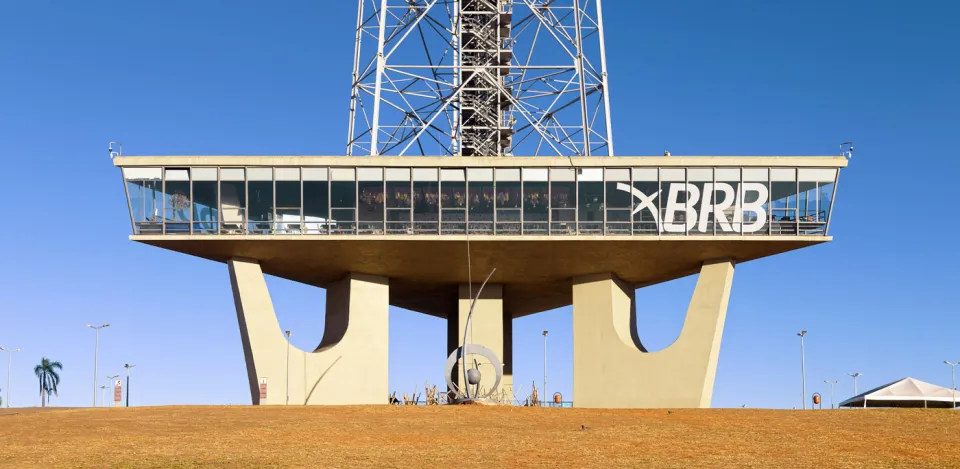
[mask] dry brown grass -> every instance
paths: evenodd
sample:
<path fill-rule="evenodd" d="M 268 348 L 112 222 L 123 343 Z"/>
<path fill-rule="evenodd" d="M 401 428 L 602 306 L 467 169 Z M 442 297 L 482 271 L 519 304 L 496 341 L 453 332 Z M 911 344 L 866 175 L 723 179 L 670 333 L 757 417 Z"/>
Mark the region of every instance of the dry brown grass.
<path fill-rule="evenodd" d="M 935 468 L 960 467 L 960 413 L 947 410 L 854 410 L 830 411 L 718 410 L 603 410 L 467 406 L 384 406 L 378 407 L 166 407 L 115 409 L 84 409 L 0 413 L 0 467 L 22 468 L 41 467 L 152 467 L 159 468 L 226 467 L 248 468 L 263 467 L 345 468 L 368 467 L 520 468 L 531 467 L 663 467 L 846 468 L 869 467 Z"/>

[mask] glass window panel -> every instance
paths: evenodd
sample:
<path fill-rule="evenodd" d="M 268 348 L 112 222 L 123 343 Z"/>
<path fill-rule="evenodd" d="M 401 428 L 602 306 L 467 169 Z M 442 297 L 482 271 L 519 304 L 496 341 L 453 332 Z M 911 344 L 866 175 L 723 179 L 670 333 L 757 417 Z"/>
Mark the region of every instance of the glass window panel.
<path fill-rule="evenodd" d="M 332 181 L 355 181 L 355 168 L 330 168 L 330 176 Z"/>
<path fill-rule="evenodd" d="M 485 234 L 489 234 L 493 233 L 494 193 L 494 186 L 492 181 L 476 181 L 472 179 L 468 182 L 469 194 L 469 225 L 470 233 Z"/>
<path fill-rule="evenodd" d="M 386 180 L 388 181 L 405 182 L 409 183 L 411 179 L 411 172 L 410 168 L 387 168 L 385 171 Z"/>
<path fill-rule="evenodd" d="M 691 181 L 687 183 L 692 192 L 688 194 L 688 208 L 686 215 L 691 218 L 690 222 L 686 226 L 688 234 L 712 234 L 712 225 L 714 221 L 714 215 L 713 210 L 703 204 L 706 200 L 712 200 L 713 185 L 712 181 L 712 170 L 700 168 L 695 168 L 690 170 Z M 708 176 L 710 180 L 705 180 Z"/>
<path fill-rule="evenodd" d="M 325 233 L 329 232 L 328 215 L 329 193 L 327 180 L 306 180 L 303 184 L 303 206 L 305 229 L 307 233 Z M 307 175 L 306 168 L 303 176 Z"/>
<path fill-rule="evenodd" d="M 524 182 L 533 181 L 544 182 L 548 181 L 548 170 L 545 168 L 524 168 L 522 171 L 522 178 Z"/>
<path fill-rule="evenodd" d="M 576 170 L 573 168 L 550 168 L 550 177 L 551 181 L 556 182 L 572 182 L 576 181 Z"/>
<path fill-rule="evenodd" d="M 633 187 L 645 195 L 647 202 L 636 200 L 633 209 L 640 208 L 633 216 L 634 228 L 634 234 L 655 234 L 659 233 L 659 229 L 657 221 L 658 205 L 660 196 L 654 196 L 658 191 L 658 185 L 657 181 L 651 181 L 641 180 L 633 183 Z M 640 207 L 641 203 L 644 206 Z"/>
<path fill-rule="evenodd" d="M 441 180 L 444 182 L 461 182 L 465 181 L 465 169 L 441 169 Z"/>
<path fill-rule="evenodd" d="M 771 216 L 769 199 L 770 185 L 767 181 L 746 181 L 746 176 L 741 194 L 739 195 L 742 199 L 739 203 L 741 214 L 741 229 L 744 235 L 765 235 L 770 233 L 770 216 Z"/>
<path fill-rule="evenodd" d="M 630 181 L 630 170 L 623 168 L 613 168 L 605 170 L 605 181 Z"/>
<path fill-rule="evenodd" d="M 191 168 L 192 178 L 193 181 L 217 181 L 217 168 Z"/>
<path fill-rule="evenodd" d="M 383 168 L 357 168 L 357 179 L 360 181 L 383 181 Z"/>
<path fill-rule="evenodd" d="M 770 179 L 773 181 L 796 181 L 796 168 L 771 168 Z"/>
<path fill-rule="evenodd" d="M 578 181 L 584 181 L 603 182 L 603 168 L 581 168 L 579 171 Z"/>
<path fill-rule="evenodd" d="M 520 168 L 497 168 L 495 172 L 496 180 L 497 182 L 506 181 L 520 181 Z"/>
<path fill-rule="evenodd" d="M 413 191 L 414 225 L 414 231 L 417 233 L 425 233 L 436 234 L 439 229 L 439 190 L 438 183 L 434 181 L 415 181 Z"/>
<path fill-rule="evenodd" d="M 799 171 L 798 178 L 801 181 L 828 183 L 833 182 L 836 180 L 837 169 L 833 168 L 801 168 L 797 170 Z"/>
<path fill-rule="evenodd" d="M 467 202 L 466 183 L 456 178 L 464 176 L 464 170 L 443 170 L 442 176 L 445 180 L 441 182 L 442 233 L 447 234 L 460 234 L 465 232 L 466 228 L 466 210 Z"/>
<path fill-rule="evenodd" d="M 606 206 L 609 208 L 631 208 L 634 198 L 630 190 L 630 180 L 624 180 L 622 181 L 608 181 L 605 183 L 606 187 Z"/>
<path fill-rule="evenodd" d="M 662 234 L 686 234 L 688 223 L 696 220 L 689 220 L 687 209 L 688 198 L 692 191 L 687 190 L 685 180 L 685 169 L 670 168 L 661 170 L 660 198 L 663 198 L 660 202 L 662 229 Z M 699 192 L 696 199 L 699 200 Z"/>
<path fill-rule="evenodd" d="M 441 185 L 441 207 L 445 209 L 465 209 L 467 200 L 466 189 L 466 182 L 452 182 L 444 181 Z"/>
<path fill-rule="evenodd" d="M 279 167 L 281 168 L 275 168 L 274 172 L 276 180 L 281 181 L 300 181 L 300 168 Z"/>
<path fill-rule="evenodd" d="M 742 173 L 743 177 L 742 178 L 744 182 L 768 182 L 770 176 L 768 168 L 743 168 Z"/>
<path fill-rule="evenodd" d="M 493 168 L 467 168 L 467 177 L 470 182 L 488 182 L 493 181 Z"/>
<path fill-rule="evenodd" d="M 273 181 L 248 181 L 248 232 L 252 234 L 264 234 L 270 231 L 273 218 Z"/>
<path fill-rule="evenodd" d="M 261 168 L 247 168 L 247 174 L 248 180 L 253 181 L 273 181 L 273 168 Z"/>
<path fill-rule="evenodd" d="M 331 220 L 330 222 L 332 234 L 356 234 L 356 209 L 333 209 L 331 212 Z"/>
<path fill-rule="evenodd" d="M 387 207 L 391 209 L 402 208 L 410 208 L 411 204 L 411 184 L 409 180 L 403 181 L 389 181 L 386 183 L 387 187 Z"/>
<path fill-rule="evenodd" d="M 382 180 L 380 181 L 364 181 L 358 182 L 359 200 L 358 210 L 359 232 L 362 234 L 381 234 L 384 228 L 383 224 L 385 215 L 384 184 Z"/>
<path fill-rule="evenodd" d="M 165 181 L 164 204 L 164 210 L 163 215 L 166 225 L 165 229 L 167 234 L 185 233 L 190 233 L 190 189 L 189 174 L 187 170 L 166 170 L 166 176 L 175 178 L 174 179 Z"/>
<path fill-rule="evenodd" d="M 189 170 L 185 169 L 167 169 L 165 172 L 165 179 L 168 181 L 189 181 Z"/>
<path fill-rule="evenodd" d="M 633 181 L 658 181 L 658 168 L 634 168 L 632 172 L 633 172 Z"/>
<path fill-rule="evenodd" d="M 685 181 L 686 177 L 685 170 L 682 168 L 665 168 L 660 170 L 660 180 L 663 181 L 674 182 Z"/>
<path fill-rule="evenodd" d="M 326 181 L 328 178 L 328 172 L 327 168 L 303 168 L 303 181 Z"/>
<path fill-rule="evenodd" d="M 123 168 L 123 174 L 125 179 L 130 180 L 161 180 L 162 168 L 160 168 L 130 167 L 132 168 Z"/>
<path fill-rule="evenodd" d="M 193 230 L 194 234 L 215 234 L 219 232 L 218 225 L 219 218 L 218 211 L 218 185 L 216 179 L 212 180 L 194 180 L 193 185 Z M 212 167 L 214 179 L 216 176 L 216 169 Z M 209 178 L 209 174 L 203 176 Z"/>
<path fill-rule="evenodd" d="M 740 234 L 742 230 L 742 212 L 737 211 L 737 198 L 739 198 L 741 173 L 739 168 L 717 168 L 716 173 L 716 184 L 711 193 L 711 200 L 714 208 L 710 210 L 713 214 L 712 218 L 714 226 L 709 228 L 718 235 L 733 234 Z"/>
<path fill-rule="evenodd" d="M 546 181 L 542 182 L 536 182 L 524 181 L 523 185 L 524 199 L 524 208 L 523 213 L 525 234 L 547 234 L 549 229 L 548 225 L 549 219 L 549 203 L 548 184 Z M 542 176 L 546 176 L 546 170 L 543 170 Z"/>
<path fill-rule="evenodd" d="M 242 168 L 221 168 L 221 172 L 220 177 L 221 181 L 245 181 L 245 170 Z"/>
<path fill-rule="evenodd" d="M 356 183 L 352 181 L 338 181 L 336 180 L 331 182 L 331 208 L 355 208 L 357 194 Z"/>
<path fill-rule="evenodd" d="M 301 184 L 299 180 L 294 181 L 290 180 L 278 180 L 276 183 L 276 225 L 274 229 L 278 233 L 301 233 Z"/>
<path fill-rule="evenodd" d="M 824 224 L 823 235 L 827 235 L 826 228 L 826 224 L 829 220 L 830 215 L 831 203 L 833 198 L 835 182 L 825 183 L 821 181 L 818 185 L 818 207 L 817 211 L 818 219 Z"/>
<path fill-rule="evenodd" d="M 496 208 L 514 208 L 519 209 L 522 203 L 521 188 L 520 182 L 500 182 L 498 181 L 496 185 L 497 194 L 496 197 Z"/>
<path fill-rule="evenodd" d="M 438 168 L 413 168 L 413 177 L 414 181 L 438 181 Z"/>
<path fill-rule="evenodd" d="M 221 181 L 220 187 L 221 205 L 221 214 L 223 226 L 223 232 L 230 234 L 237 234 L 245 232 L 246 196 L 246 183 L 241 180 L 230 180 L 228 181 Z"/>
<path fill-rule="evenodd" d="M 151 180 L 131 180 L 126 182 L 129 195 L 129 205 L 132 213 L 135 229 L 135 234 L 161 234 L 162 230 L 161 211 L 162 197 L 162 183 L 159 178 L 159 168 L 156 172 L 157 179 Z"/>
<path fill-rule="evenodd" d="M 604 182 L 591 182 L 581 179 L 578 186 L 579 232 L 582 234 L 602 234 L 603 226 L 604 190 Z"/>
<path fill-rule="evenodd" d="M 551 203 L 552 215 L 551 234 L 576 234 L 576 229 L 577 183 L 571 178 L 561 176 L 561 180 L 554 179 L 551 183 Z M 575 176 L 575 172 L 571 169 L 569 174 L 563 176 Z M 557 174 L 552 172 L 551 177 L 557 176 Z"/>

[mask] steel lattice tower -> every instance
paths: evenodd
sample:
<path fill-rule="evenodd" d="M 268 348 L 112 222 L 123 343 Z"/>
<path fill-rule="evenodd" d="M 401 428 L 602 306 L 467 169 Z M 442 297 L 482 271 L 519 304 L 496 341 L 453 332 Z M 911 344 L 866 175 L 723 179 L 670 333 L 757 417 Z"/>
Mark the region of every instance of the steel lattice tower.
<path fill-rule="evenodd" d="M 601 0 L 359 0 L 347 151 L 350 156 L 374 155 L 561 156 L 613 155 L 613 148 L 603 31 Z"/>

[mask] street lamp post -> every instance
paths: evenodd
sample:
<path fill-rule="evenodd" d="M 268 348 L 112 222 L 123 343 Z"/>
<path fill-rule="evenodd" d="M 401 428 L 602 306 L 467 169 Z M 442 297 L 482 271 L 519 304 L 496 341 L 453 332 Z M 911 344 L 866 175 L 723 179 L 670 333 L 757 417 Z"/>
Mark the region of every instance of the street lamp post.
<path fill-rule="evenodd" d="M 11 350 L 4 347 L 0 346 L 0 351 L 5 351 L 8 355 L 8 362 L 6 396 L 6 407 L 9 408 L 10 406 L 10 375 L 12 364 L 12 357 L 13 353 L 18 352 L 22 349 L 18 348 L 14 350 Z"/>
<path fill-rule="evenodd" d="M 96 408 L 96 403 L 98 380 L 97 378 L 98 374 L 98 357 L 99 335 L 99 330 L 103 328 L 109 327 L 109 324 L 105 324 L 98 326 L 94 326 L 90 324 L 86 324 L 87 327 L 94 329 L 96 333 L 95 352 L 95 358 L 94 381 L 94 397 L 93 404 Z"/>
<path fill-rule="evenodd" d="M 542 333 L 543 337 L 544 356 L 543 357 L 544 361 L 543 370 L 543 390 L 544 402 L 547 403 L 547 341 L 547 337 L 548 331 L 544 330 Z"/>
<path fill-rule="evenodd" d="M 102 385 L 100 386 L 101 392 L 101 407 L 105 407 L 105 392 L 107 388 L 107 386 L 106 385 Z"/>
<path fill-rule="evenodd" d="M 855 397 L 857 394 L 857 378 L 861 376 L 862 374 L 858 372 L 856 373 L 847 373 L 849 374 L 847 375 L 852 377 L 854 382 L 854 392 L 853 396 Z"/>
<path fill-rule="evenodd" d="M 832 410 L 834 407 L 834 389 L 835 385 L 839 383 L 839 380 L 831 381 L 824 380 L 824 383 L 826 383 L 831 386 L 830 387 L 831 407 Z"/>
<path fill-rule="evenodd" d="M 287 338 L 288 343 L 286 361 L 286 400 L 285 405 L 289 405 L 289 369 L 290 347 L 290 339 L 291 331 L 286 329 L 285 333 Z"/>
<path fill-rule="evenodd" d="M 126 384 L 127 388 L 126 393 L 126 407 L 129 407 L 130 384 L 130 369 L 136 366 L 131 364 L 124 364 L 124 368 L 126 369 Z"/>
<path fill-rule="evenodd" d="M 803 410 L 807 409 L 806 408 L 805 391 L 805 369 L 804 346 L 804 337 L 808 331 L 804 330 L 797 334 L 800 338 L 801 348 L 801 364 L 802 386 L 802 398 Z"/>
<path fill-rule="evenodd" d="M 955 372 L 955 368 L 960 362 L 960 361 L 952 363 L 945 360 L 944 363 L 951 366 L 951 371 L 952 387 L 951 385 L 952 393 L 953 407 L 955 410 L 957 406 L 956 403 L 956 389 Z"/>
<path fill-rule="evenodd" d="M 108 381 L 109 383 L 113 383 L 113 380 L 120 377 L 120 375 L 115 375 L 111 376 L 107 376 Z M 112 403 L 111 406 L 112 407 L 116 404 Z"/>

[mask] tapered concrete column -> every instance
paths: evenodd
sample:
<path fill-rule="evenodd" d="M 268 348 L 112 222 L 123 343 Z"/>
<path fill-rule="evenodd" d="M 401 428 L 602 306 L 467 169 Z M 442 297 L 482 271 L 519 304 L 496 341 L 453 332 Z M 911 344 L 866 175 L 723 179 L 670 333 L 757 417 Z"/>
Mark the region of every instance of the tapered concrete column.
<path fill-rule="evenodd" d="M 351 273 L 327 289 L 326 316 L 324 335 L 317 349 L 310 353 L 288 345 L 287 339 L 279 325 L 261 268 L 257 262 L 232 258 L 228 264 L 245 357 L 253 405 L 282 405 L 287 403 L 287 384 L 289 380 L 289 405 L 352 404 L 386 404 L 388 400 L 388 278 Z M 261 399 L 262 385 L 266 383 L 266 397 Z M 293 330 L 293 334 L 309 332 Z"/>
<path fill-rule="evenodd" d="M 503 308 L 503 286 L 487 284 L 475 306 L 468 335 L 468 342 L 483 345 L 496 353 L 503 367 L 503 377 L 498 388 L 506 394 L 506 399 L 513 400 L 512 357 L 512 318 Z M 459 285 L 459 296 L 457 314 L 448 318 L 448 355 L 463 344 L 463 335 L 471 302 L 470 292 L 467 284 Z M 468 358 L 477 358 L 482 377 L 480 387 L 487 390 L 491 389 L 495 382 L 495 371 L 482 357 L 472 355 Z M 460 386 L 463 380 L 463 373 L 459 366 L 454 371 L 453 381 Z M 478 286 L 474 285 L 472 294 L 476 295 Z"/>
<path fill-rule="evenodd" d="M 710 407 L 722 333 L 735 265 L 728 260 L 703 264 L 680 336 L 666 349 L 650 353 L 642 346 L 636 333 L 635 291 L 611 274 L 574 278 L 573 295 L 574 403 L 576 407 L 599 408 L 703 408 Z"/>

